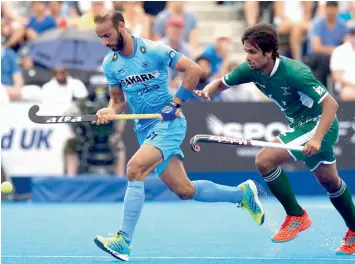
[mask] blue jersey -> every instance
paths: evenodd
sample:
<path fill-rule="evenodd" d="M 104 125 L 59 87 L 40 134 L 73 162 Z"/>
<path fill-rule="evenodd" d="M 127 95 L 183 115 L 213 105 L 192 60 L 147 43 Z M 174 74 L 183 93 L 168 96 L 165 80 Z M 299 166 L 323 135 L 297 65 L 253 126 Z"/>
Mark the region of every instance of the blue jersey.
<path fill-rule="evenodd" d="M 164 107 L 172 101 L 173 95 L 169 89 L 168 82 L 168 67 L 174 68 L 181 55 L 171 48 L 159 42 L 155 42 L 148 40 L 134 37 L 134 51 L 132 55 L 128 57 L 120 55 L 119 51 L 109 51 L 104 60 L 103 65 L 103 70 L 110 87 L 115 87 L 119 86 L 123 89 L 127 101 L 132 113 L 137 114 L 159 113 Z M 143 119 L 141 120 L 135 120 L 135 131 L 142 130 L 158 120 Z"/>

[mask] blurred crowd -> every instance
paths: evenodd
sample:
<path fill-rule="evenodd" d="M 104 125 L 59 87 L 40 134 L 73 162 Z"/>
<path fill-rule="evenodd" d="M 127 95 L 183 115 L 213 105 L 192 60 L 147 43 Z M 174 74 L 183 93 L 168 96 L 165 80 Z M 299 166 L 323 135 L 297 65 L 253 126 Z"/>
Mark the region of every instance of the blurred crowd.
<path fill-rule="evenodd" d="M 232 49 L 233 45 L 241 45 L 239 36 L 229 28 L 214 28 L 211 32 L 210 42 L 201 48 L 199 44 L 199 15 L 194 11 L 189 10 L 187 2 L 143 1 L 53 1 L 49 2 L 37 1 L 28 2 L 4 1 L 1 4 L 1 66 L 2 102 L 25 101 L 48 103 L 74 103 L 79 113 L 91 113 L 108 102 L 107 83 L 101 71 L 88 71 L 58 67 L 48 68 L 27 54 L 25 48 L 27 43 L 35 41 L 44 33 L 51 30 L 75 28 L 85 30 L 95 30 L 94 16 L 103 10 L 115 9 L 122 12 L 126 21 L 126 27 L 133 35 L 165 43 L 184 55 L 196 61 L 204 71 L 196 89 L 201 89 L 215 78 L 219 78 L 236 67 L 243 61 L 233 57 Z M 279 32 L 281 54 L 304 62 L 311 68 L 317 78 L 328 87 L 338 100 L 355 100 L 355 1 L 251 1 L 239 2 L 217 1 L 212 4 L 235 10 L 243 8 L 245 27 L 260 22 L 273 23 Z M 94 173 L 107 172 L 104 167 L 113 168 L 110 172 L 120 175 L 124 175 L 125 151 L 121 136 L 126 124 L 121 122 L 109 125 L 104 129 L 97 129 L 90 125 L 80 125 L 72 127 L 75 137 L 67 143 L 65 150 L 66 171 L 68 175 L 75 175 L 79 173 Z M 254 84 L 250 83 L 234 87 L 215 97 L 212 101 L 261 101 L 266 100 L 256 88 Z M 169 78 L 169 86 L 173 92 L 181 85 L 182 74 L 170 69 Z M 193 101 L 200 100 L 193 97 Z"/>
<path fill-rule="evenodd" d="M 245 1 L 245 20 L 247 25 L 252 25 L 261 21 L 272 23 L 276 26 L 279 34 L 281 54 L 302 61 L 310 67 L 317 79 L 323 83 L 338 100 L 349 101 L 355 100 L 355 1 L 281 1 L 273 2 L 265 1 L 261 2 L 255 1 Z"/>

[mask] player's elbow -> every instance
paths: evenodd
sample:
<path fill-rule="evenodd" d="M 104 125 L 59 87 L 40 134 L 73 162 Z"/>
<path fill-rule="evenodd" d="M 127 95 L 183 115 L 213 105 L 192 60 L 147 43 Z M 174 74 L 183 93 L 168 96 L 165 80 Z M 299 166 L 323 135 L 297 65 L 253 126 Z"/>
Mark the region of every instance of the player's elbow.
<path fill-rule="evenodd" d="M 200 66 L 198 64 L 194 63 L 192 65 L 191 63 L 190 70 L 192 75 L 199 79 L 200 78 L 202 74 L 202 70 Z"/>
<path fill-rule="evenodd" d="M 333 97 L 332 96 L 334 107 L 336 111 L 337 112 L 339 108 L 339 105 Z"/>
<path fill-rule="evenodd" d="M 323 107 L 325 106 L 329 107 L 333 109 L 335 113 L 338 111 L 339 105 L 336 100 L 335 100 L 333 96 L 329 95 L 327 97 L 326 95 L 326 99 L 325 97 L 323 101 L 322 104 L 323 102 Z"/>

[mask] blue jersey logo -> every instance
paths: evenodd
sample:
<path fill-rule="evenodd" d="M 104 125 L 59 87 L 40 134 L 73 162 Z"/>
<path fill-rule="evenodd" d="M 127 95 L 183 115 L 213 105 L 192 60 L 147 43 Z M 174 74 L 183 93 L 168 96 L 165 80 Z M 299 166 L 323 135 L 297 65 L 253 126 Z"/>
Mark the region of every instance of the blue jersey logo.
<path fill-rule="evenodd" d="M 133 75 L 129 76 L 122 80 L 121 81 L 122 84 L 129 86 L 133 84 L 137 84 L 142 83 L 155 79 L 159 77 L 159 73 L 158 71 L 154 71 L 150 73 Z"/>

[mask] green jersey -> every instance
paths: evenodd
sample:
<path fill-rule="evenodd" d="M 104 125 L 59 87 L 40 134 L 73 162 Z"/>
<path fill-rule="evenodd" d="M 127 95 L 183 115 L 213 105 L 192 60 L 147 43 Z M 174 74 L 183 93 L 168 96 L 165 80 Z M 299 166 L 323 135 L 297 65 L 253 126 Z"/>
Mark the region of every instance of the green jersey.
<path fill-rule="evenodd" d="M 320 118 L 322 111 L 322 107 L 320 104 L 324 98 L 328 95 L 328 91 L 314 76 L 309 68 L 301 62 L 297 61 L 282 56 L 276 59 L 274 68 L 270 75 L 266 75 L 258 70 L 252 70 L 246 61 L 222 78 L 223 83 L 228 87 L 238 85 L 244 83 L 254 82 L 258 89 L 277 104 L 285 114 L 291 129 L 310 122 L 317 122 Z"/>

